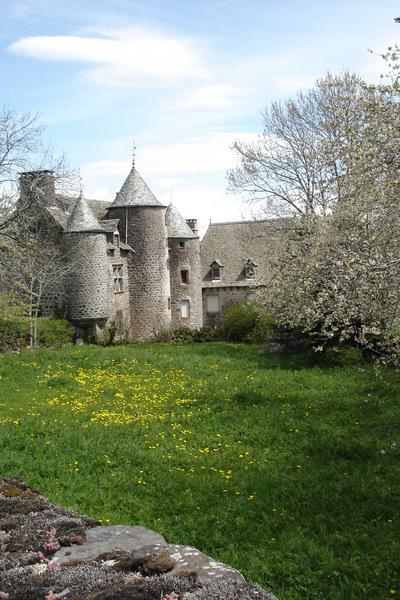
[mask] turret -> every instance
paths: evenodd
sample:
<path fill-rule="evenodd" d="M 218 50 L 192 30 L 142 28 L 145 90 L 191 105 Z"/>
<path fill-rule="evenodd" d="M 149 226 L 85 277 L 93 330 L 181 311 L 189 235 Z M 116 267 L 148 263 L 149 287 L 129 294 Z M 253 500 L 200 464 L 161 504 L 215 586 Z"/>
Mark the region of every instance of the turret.
<path fill-rule="evenodd" d="M 195 231 L 191 228 L 186 220 L 181 215 L 171 202 L 167 210 L 166 217 L 168 236 L 171 290 L 171 320 L 173 326 L 187 326 L 193 328 L 202 327 L 202 299 L 200 253 L 200 244 L 197 232 L 197 221 L 193 219 L 190 220 Z"/>
<path fill-rule="evenodd" d="M 68 314 L 72 322 L 77 326 L 88 331 L 89 335 L 98 333 L 98 328 L 102 329 L 109 314 L 109 278 L 107 262 L 106 233 L 102 228 L 85 199 L 81 193 L 73 209 L 65 230 L 65 253 L 70 266 L 67 276 L 67 292 Z"/>
<path fill-rule="evenodd" d="M 131 318 L 132 336 L 137 339 L 145 339 L 153 337 L 156 333 L 170 326 L 171 316 L 169 304 L 170 300 L 170 291 L 167 246 L 167 234 L 165 220 L 166 207 L 158 201 L 133 165 L 131 170 L 122 187 L 108 211 L 108 218 L 119 219 L 119 230 L 121 240 L 133 248 L 135 253 L 130 253 L 128 260 L 128 269 L 129 291 L 131 306 Z"/>

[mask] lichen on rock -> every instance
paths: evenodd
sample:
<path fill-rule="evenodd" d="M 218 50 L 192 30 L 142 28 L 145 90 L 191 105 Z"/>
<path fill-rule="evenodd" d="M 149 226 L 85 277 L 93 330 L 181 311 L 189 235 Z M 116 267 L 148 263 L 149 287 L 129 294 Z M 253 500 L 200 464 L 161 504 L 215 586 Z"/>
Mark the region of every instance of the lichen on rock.
<path fill-rule="evenodd" d="M 161 600 L 277 600 L 272 594 L 255 585 L 247 583 L 238 571 L 208 557 L 195 548 L 167 543 L 159 534 L 138 526 L 115 526 L 101 527 L 98 521 L 75 514 L 69 510 L 53 505 L 36 490 L 17 478 L 0 479 L 0 600 Z"/>

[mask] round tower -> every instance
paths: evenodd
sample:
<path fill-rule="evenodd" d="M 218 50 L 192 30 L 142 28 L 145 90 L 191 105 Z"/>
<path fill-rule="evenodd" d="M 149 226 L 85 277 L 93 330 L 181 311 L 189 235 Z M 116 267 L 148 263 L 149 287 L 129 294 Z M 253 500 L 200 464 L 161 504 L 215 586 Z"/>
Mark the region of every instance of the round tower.
<path fill-rule="evenodd" d="M 171 321 L 173 326 L 187 326 L 191 328 L 200 328 L 203 323 L 201 275 L 200 254 L 200 242 L 197 233 L 197 221 L 192 219 L 187 222 L 180 214 L 172 202 L 167 209 L 166 220 L 168 233 L 171 294 Z"/>
<path fill-rule="evenodd" d="M 81 193 L 73 209 L 66 228 L 64 243 L 66 258 L 70 267 L 66 276 L 66 287 L 69 319 L 78 327 L 84 329 L 87 335 L 97 335 L 104 326 L 109 314 L 109 277 L 107 259 L 106 234 Z"/>
<path fill-rule="evenodd" d="M 152 337 L 160 331 L 169 328 L 171 322 L 167 238 L 165 215 L 166 208 L 154 196 L 133 165 L 131 170 L 122 187 L 108 211 L 108 218 L 113 219 L 119 219 L 119 230 L 121 240 L 133 248 L 128 259 L 128 269 L 129 291 L 131 307 L 131 318 L 132 336 L 137 339 L 147 339 Z"/>

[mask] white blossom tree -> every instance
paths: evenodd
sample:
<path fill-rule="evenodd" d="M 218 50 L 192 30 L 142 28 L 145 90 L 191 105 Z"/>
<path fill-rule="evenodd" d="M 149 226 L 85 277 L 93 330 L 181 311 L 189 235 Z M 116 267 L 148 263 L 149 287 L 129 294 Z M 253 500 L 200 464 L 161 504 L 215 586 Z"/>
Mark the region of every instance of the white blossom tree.
<path fill-rule="evenodd" d="M 230 187 L 249 193 L 252 202 L 262 202 L 267 214 L 297 215 L 283 245 L 272 260 L 273 283 L 265 293 L 264 302 L 275 313 L 282 324 L 314 335 L 322 346 L 330 340 L 341 341 L 350 339 L 395 362 L 399 362 L 400 286 L 400 100 L 397 73 L 393 68 L 391 81 L 370 87 L 353 75 L 328 76 L 317 82 L 313 90 L 283 104 L 275 104 L 264 115 L 264 132 L 256 145 L 234 144 L 241 161 L 237 169 L 229 173 Z"/>

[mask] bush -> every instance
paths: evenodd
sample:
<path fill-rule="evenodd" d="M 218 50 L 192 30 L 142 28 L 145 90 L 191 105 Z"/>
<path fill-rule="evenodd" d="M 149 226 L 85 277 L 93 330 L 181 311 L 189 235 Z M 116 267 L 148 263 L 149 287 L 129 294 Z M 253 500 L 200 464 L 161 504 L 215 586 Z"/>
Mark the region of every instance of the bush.
<path fill-rule="evenodd" d="M 219 331 L 222 339 L 230 341 L 261 342 L 265 340 L 275 323 L 274 316 L 264 313 L 258 305 L 248 302 L 242 302 L 226 309 Z"/>
<path fill-rule="evenodd" d="M 9 318 L 0 318 L 0 352 L 5 352 L 15 350 L 19 350 L 27 346 L 29 342 L 29 322 L 26 318 L 18 317 L 11 317 Z"/>
<path fill-rule="evenodd" d="M 170 338 L 172 342 L 182 343 L 193 342 L 194 338 L 195 330 L 188 328 L 190 327 L 182 326 L 175 329 L 171 331 L 171 338 Z"/>
<path fill-rule="evenodd" d="M 14 351 L 26 348 L 29 344 L 29 339 L 30 321 L 28 317 L 10 317 L 8 318 L 0 318 L 0 352 Z M 37 345 L 44 347 L 60 347 L 73 341 L 75 330 L 68 321 L 42 317 L 37 320 Z"/>
<path fill-rule="evenodd" d="M 60 320 L 42 317 L 37 320 L 38 345 L 46 347 L 60 347 L 74 341 L 75 331 L 74 327 L 66 320 Z M 28 325 L 28 331 L 29 329 L 29 323 Z"/>
<path fill-rule="evenodd" d="M 198 343 L 207 342 L 211 342 L 220 339 L 220 335 L 219 330 L 211 326 L 207 325 L 193 331 L 193 341 Z"/>

